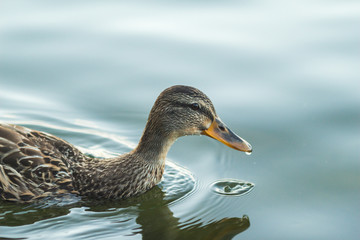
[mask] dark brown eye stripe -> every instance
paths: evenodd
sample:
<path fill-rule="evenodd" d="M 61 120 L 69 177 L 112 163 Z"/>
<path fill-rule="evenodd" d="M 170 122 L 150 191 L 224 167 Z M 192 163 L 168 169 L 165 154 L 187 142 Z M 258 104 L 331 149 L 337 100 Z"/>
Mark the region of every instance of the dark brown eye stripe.
<path fill-rule="evenodd" d="M 202 107 L 199 104 L 199 109 L 197 109 L 195 110 L 200 113 L 201 113 L 206 116 L 212 121 L 214 121 L 214 117 L 212 113 L 209 109 Z M 179 102 L 175 102 L 177 103 L 172 103 L 174 106 L 186 108 L 190 108 L 194 110 L 196 109 L 194 109 L 193 108 L 193 104 L 195 103 L 190 104 Z"/>

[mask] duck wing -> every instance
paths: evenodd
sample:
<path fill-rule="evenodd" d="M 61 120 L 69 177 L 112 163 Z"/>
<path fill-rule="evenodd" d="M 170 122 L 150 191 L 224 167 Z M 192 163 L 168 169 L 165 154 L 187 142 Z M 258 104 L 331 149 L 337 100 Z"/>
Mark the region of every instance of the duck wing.
<path fill-rule="evenodd" d="M 63 140 L 52 135 L 15 125 L 7 124 L 0 124 L 0 199 L 18 202 L 30 202 L 43 197 L 71 193 L 78 193 L 74 190 L 72 178 L 72 171 L 70 161 L 77 161 L 79 157 L 84 158 L 83 154 L 72 145 Z"/>

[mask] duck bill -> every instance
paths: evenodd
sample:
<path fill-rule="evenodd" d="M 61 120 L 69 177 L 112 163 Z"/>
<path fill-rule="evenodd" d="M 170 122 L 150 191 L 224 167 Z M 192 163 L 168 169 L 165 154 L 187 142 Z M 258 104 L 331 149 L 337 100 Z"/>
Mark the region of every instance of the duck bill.
<path fill-rule="evenodd" d="M 210 137 L 215 139 L 232 148 L 237 150 L 250 153 L 251 151 L 252 153 L 252 148 L 250 144 L 230 130 L 219 118 L 216 118 L 213 122 L 208 129 L 202 131 L 202 134 Z"/>

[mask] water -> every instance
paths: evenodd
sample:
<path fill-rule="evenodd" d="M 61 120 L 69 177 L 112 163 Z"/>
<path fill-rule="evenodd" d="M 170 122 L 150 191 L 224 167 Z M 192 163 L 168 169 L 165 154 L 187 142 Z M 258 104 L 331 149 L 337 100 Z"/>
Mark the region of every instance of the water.
<path fill-rule="evenodd" d="M 211 98 L 220 117 L 231 129 L 253 146 L 253 155 L 247 156 L 207 137 L 185 137 L 178 140 L 169 152 L 166 173 L 161 184 L 142 196 L 124 201 L 84 201 L 75 197 L 67 199 L 57 199 L 36 205 L 0 204 L 0 234 L 1 238 L 58 239 L 227 239 L 358 239 L 360 235 L 358 224 L 360 220 L 360 142 L 359 138 L 360 122 L 360 43 L 360 6 L 358 1 L 301 1 L 190 1 L 180 2 L 148 1 L 76 1 L 47 2 L 41 1 L 3 1 L 0 11 L 0 120 L 48 132 L 65 139 L 89 154 L 101 157 L 127 152 L 133 148 L 140 137 L 153 101 L 164 88 L 177 84 L 191 85 L 200 89 Z M 212 183 L 233 179 L 255 184 L 248 194 L 226 195 L 215 192 Z"/>
<path fill-rule="evenodd" d="M 224 179 L 216 182 L 212 184 L 212 188 L 214 192 L 221 194 L 228 195 L 240 195 L 245 194 L 249 192 L 253 189 L 255 185 L 252 183 L 236 179 Z"/>

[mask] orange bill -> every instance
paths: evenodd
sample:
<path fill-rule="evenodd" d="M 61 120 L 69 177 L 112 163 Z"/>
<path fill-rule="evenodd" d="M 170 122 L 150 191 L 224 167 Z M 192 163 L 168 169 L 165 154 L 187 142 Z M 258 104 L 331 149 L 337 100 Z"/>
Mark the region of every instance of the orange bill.
<path fill-rule="evenodd" d="M 252 152 L 252 148 L 250 144 L 246 141 L 234 133 L 218 118 L 216 118 L 207 130 L 202 131 L 202 134 L 211 137 L 234 149 L 245 152 Z"/>

